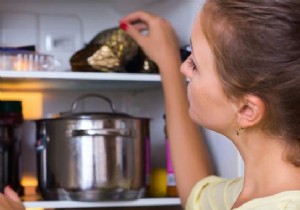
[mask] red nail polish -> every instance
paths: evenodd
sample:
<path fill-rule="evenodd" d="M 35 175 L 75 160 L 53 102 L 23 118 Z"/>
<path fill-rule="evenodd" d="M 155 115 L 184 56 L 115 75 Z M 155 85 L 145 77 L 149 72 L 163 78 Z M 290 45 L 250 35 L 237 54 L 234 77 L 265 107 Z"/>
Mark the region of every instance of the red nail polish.
<path fill-rule="evenodd" d="M 120 25 L 120 28 L 125 31 L 129 28 L 128 27 L 127 23 L 122 22 Z"/>

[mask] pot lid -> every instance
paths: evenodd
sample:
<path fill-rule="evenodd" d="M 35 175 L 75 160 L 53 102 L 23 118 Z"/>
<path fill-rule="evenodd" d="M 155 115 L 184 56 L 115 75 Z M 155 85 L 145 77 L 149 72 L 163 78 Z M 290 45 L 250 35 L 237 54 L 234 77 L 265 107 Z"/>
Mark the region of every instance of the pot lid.
<path fill-rule="evenodd" d="M 61 118 L 62 119 L 86 119 L 84 118 L 91 119 L 114 118 L 133 118 L 129 115 L 124 113 L 115 113 L 97 112 L 82 112 L 74 113 L 71 112 L 67 113 L 61 113 L 60 117 L 56 118 L 57 119 Z"/>

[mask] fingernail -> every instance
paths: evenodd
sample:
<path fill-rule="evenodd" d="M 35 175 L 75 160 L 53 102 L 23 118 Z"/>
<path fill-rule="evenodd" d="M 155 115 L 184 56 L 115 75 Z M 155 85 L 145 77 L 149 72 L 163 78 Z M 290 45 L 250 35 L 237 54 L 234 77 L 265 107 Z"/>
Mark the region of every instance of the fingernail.
<path fill-rule="evenodd" d="M 128 27 L 128 24 L 123 22 L 119 24 L 121 25 L 119 26 L 122 30 L 127 31 Z"/>

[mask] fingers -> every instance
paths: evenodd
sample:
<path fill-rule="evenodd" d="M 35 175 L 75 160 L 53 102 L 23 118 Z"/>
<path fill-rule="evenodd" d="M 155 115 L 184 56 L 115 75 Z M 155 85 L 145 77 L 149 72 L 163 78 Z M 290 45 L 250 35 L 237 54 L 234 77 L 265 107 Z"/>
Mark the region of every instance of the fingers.
<path fill-rule="evenodd" d="M 9 187 L 5 187 L 4 192 L 4 194 L 0 193 L 0 210 L 25 210 L 25 206 L 23 204 L 20 200 L 17 194 Z"/>
<path fill-rule="evenodd" d="M 147 24 L 156 16 L 152 14 L 147 12 L 141 11 L 136 11 L 138 12 L 134 12 L 125 17 L 123 17 L 120 21 L 120 22 L 124 22 L 133 24 L 135 22 L 141 21 Z"/>
<path fill-rule="evenodd" d="M 148 25 L 144 23 L 140 22 L 134 24 L 131 26 L 134 26 L 137 30 L 142 31 L 147 30 L 148 29 Z"/>
<path fill-rule="evenodd" d="M 11 187 L 7 186 L 4 188 L 4 194 L 9 198 L 14 201 L 18 202 L 22 202 L 21 201 L 18 195 L 15 191 L 13 191 Z"/>
<path fill-rule="evenodd" d="M 141 47 L 147 42 L 145 42 L 148 37 L 143 33 L 141 32 L 146 30 L 150 31 L 150 26 L 153 21 L 157 16 L 147 12 L 142 11 L 138 11 L 132 13 L 125 17 L 124 17 L 120 20 L 120 24 L 121 28 L 127 32 Z"/>
<path fill-rule="evenodd" d="M 2 193 L 0 193 L 0 210 L 2 207 L 9 206 L 9 203 L 7 197 Z"/>
<path fill-rule="evenodd" d="M 137 28 L 133 26 L 135 25 L 128 24 L 128 26 L 126 31 L 141 47 L 143 44 L 145 39 L 146 39 L 145 35 L 141 34 L 140 30 Z"/>
<path fill-rule="evenodd" d="M 161 59 L 167 54 L 173 55 L 174 53 L 177 59 L 177 53 L 179 53 L 177 44 L 178 40 L 171 24 L 166 20 L 161 17 L 148 13 L 142 11 L 138 11 L 130 14 L 122 19 L 121 18 L 120 26 L 124 31 L 134 39 L 143 50 L 148 57 L 159 65 L 159 64 L 164 62 L 164 59 Z M 159 52 L 157 49 L 158 45 L 161 49 Z"/>

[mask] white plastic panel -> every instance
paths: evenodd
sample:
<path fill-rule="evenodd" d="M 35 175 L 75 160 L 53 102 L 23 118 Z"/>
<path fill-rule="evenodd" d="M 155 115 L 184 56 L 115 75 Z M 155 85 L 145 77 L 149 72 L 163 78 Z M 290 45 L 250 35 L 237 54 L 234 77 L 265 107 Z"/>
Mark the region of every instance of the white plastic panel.
<path fill-rule="evenodd" d="M 1 46 L 12 46 L 33 45 L 37 45 L 38 37 L 37 17 L 35 14 L 29 13 L 12 12 L 6 13 L 8 12 L 3 12 L 0 17 L 1 17 Z"/>
<path fill-rule="evenodd" d="M 63 70 L 69 70 L 70 68 L 69 60 L 73 53 L 82 47 L 83 43 L 83 31 L 81 19 L 75 15 L 57 15 L 49 14 L 47 15 L 39 15 L 39 50 L 44 53 L 48 54 L 55 55 L 60 62 Z"/>

